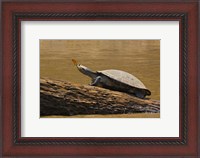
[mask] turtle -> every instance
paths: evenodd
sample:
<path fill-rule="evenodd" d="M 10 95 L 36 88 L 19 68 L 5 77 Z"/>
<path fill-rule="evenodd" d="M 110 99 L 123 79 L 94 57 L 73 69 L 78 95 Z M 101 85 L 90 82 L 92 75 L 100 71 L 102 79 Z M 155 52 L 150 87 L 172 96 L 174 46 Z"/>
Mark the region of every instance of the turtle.
<path fill-rule="evenodd" d="M 111 69 L 99 71 L 95 71 L 97 72 L 91 70 L 85 66 L 78 64 L 76 60 L 74 59 L 72 59 L 72 61 L 79 71 L 85 75 L 86 75 L 91 78 L 92 81 L 90 85 L 104 88 L 116 91 L 124 92 L 137 97 L 140 98 L 144 99 L 147 96 L 151 95 L 151 91 L 146 88 L 145 86 L 138 78 L 131 74 L 127 72 L 120 70 Z"/>

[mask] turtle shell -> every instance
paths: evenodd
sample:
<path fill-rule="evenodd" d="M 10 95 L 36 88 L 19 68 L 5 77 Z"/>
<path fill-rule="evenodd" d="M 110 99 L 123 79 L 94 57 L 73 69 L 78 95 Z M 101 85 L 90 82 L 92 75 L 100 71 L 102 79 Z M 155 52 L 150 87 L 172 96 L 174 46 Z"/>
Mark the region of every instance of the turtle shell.
<path fill-rule="evenodd" d="M 128 73 L 124 71 L 119 70 L 115 70 L 111 69 L 109 70 L 97 71 L 97 72 L 107 76 L 108 77 L 112 79 L 116 80 L 120 82 L 139 89 L 144 89 L 149 91 L 141 81 L 137 78 L 131 74 Z"/>

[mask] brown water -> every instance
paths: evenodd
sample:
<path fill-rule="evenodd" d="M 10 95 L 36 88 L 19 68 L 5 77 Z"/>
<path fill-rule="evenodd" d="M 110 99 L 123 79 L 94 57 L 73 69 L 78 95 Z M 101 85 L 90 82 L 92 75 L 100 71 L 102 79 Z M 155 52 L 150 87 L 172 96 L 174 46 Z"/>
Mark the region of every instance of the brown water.
<path fill-rule="evenodd" d="M 139 78 L 152 93 L 151 98 L 158 100 L 160 100 L 160 40 L 40 40 L 40 77 L 47 77 L 52 79 L 65 80 L 76 83 L 85 84 L 90 84 L 90 78 L 80 73 L 77 69 L 72 63 L 71 59 L 75 59 L 81 64 L 88 67 L 93 70 L 117 69 L 125 71 L 130 73 Z"/>

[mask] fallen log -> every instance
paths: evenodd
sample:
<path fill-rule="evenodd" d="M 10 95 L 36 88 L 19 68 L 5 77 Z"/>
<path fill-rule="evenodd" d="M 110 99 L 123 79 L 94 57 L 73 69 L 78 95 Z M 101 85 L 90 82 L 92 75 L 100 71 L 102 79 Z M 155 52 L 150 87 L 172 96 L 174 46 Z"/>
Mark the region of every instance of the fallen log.
<path fill-rule="evenodd" d="M 41 78 L 40 81 L 40 116 L 57 115 L 66 115 L 68 116 L 85 114 L 83 115 L 94 114 L 119 114 L 142 113 L 160 113 L 160 102 L 155 100 L 147 99 L 141 99 L 121 92 L 113 91 L 106 89 L 87 85 L 83 85 L 71 83 L 66 81 L 53 80 L 45 78 Z"/>

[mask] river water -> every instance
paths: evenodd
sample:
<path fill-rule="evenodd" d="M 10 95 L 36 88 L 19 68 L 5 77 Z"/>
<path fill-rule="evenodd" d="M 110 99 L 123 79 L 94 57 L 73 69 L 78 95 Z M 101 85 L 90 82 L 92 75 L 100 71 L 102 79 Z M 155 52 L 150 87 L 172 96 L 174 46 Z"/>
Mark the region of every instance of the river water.
<path fill-rule="evenodd" d="M 126 71 L 140 79 L 144 84 L 151 92 L 153 94 L 149 98 L 160 100 L 160 40 L 40 40 L 40 77 L 47 77 L 52 79 L 65 80 L 75 83 L 86 84 L 90 84 L 90 78 L 89 78 L 78 71 L 76 67 L 72 63 L 71 59 L 75 59 L 81 64 L 88 67 L 94 71 L 98 70 L 115 69 Z"/>

